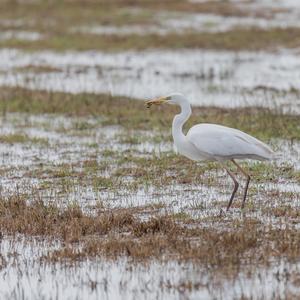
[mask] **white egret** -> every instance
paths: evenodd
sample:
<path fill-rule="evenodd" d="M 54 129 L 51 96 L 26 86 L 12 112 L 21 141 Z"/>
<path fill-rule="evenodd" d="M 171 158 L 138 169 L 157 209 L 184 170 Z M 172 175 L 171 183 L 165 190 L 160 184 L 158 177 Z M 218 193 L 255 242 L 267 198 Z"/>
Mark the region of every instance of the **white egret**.
<path fill-rule="evenodd" d="M 242 208 L 244 208 L 250 179 L 250 175 L 234 160 L 237 159 L 269 160 L 273 158 L 274 153 L 270 147 L 257 139 L 239 130 L 215 124 L 198 124 L 189 129 L 188 133 L 185 135 L 182 130 L 184 124 L 191 115 L 191 107 L 189 101 L 182 94 L 176 93 L 167 96 L 147 101 L 146 103 L 148 108 L 153 104 L 159 105 L 165 103 L 179 105 L 182 111 L 174 117 L 172 127 L 172 133 L 174 145 L 179 153 L 192 160 L 197 161 L 217 161 L 223 166 L 234 182 L 234 188 L 227 207 L 227 212 L 230 208 L 236 192 L 238 190 L 239 184 L 234 175 L 225 165 L 224 161 L 231 161 L 246 178 L 246 183 L 243 197 Z"/>

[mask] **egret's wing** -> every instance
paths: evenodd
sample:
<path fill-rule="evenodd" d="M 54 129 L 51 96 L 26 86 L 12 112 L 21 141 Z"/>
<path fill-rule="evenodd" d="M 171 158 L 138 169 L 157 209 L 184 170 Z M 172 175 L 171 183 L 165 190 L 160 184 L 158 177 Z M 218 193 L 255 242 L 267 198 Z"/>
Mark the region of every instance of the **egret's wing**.
<path fill-rule="evenodd" d="M 255 138 L 239 130 L 223 126 L 212 124 L 199 124 L 190 129 L 187 135 L 188 140 L 200 151 L 206 153 L 210 156 L 218 158 L 244 158 L 267 159 L 272 158 L 273 152 L 268 146 Z"/>

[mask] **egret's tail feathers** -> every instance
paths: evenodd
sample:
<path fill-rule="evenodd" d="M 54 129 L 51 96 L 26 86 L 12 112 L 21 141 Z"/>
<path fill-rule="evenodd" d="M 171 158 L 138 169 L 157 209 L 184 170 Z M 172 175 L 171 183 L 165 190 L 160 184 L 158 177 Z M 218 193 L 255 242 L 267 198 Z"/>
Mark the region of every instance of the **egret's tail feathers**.
<path fill-rule="evenodd" d="M 262 142 L 258 140 L 256 144 L 261 153 L 260 154 L 261 157 L 265 160 L 273 160 L 276 154 L 269 146 Z"/>

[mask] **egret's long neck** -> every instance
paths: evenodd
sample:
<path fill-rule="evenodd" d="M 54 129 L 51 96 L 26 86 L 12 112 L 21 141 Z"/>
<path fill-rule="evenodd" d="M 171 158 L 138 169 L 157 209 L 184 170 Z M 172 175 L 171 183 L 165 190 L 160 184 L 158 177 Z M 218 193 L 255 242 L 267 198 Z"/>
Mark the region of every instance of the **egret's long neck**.
<path fill-rule="evenodd" d="M 182 130 L 183 126 L 190 116 L 191 114 L 191 107 L 188 101 L 187 101 L 180 104 L 181 109 L 181 113 L 175 116 L 173 120 L 172 129 L 172 134 L 174 141 L 175 144 L 185 141 L 185 136 Z"/>

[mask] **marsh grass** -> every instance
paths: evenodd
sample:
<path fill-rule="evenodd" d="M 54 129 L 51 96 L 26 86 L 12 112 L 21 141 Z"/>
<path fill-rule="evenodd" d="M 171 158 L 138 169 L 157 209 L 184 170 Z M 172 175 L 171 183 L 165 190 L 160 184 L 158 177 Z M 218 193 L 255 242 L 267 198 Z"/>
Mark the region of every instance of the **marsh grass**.
<path fill-rule="evenodd" d="M 58 148 L 65 149 L 62 153 L 74 152 L 72 145 L 74 138 L 81 147 L 74 151 L 85 151 L 84 157 L 72 163 L 69 157 L 66 162 L 43 162 L 39 165 L 35 165 L 31 170 L 22 171 L 25 177 L 40 182 L 41 190 L 45 190 L 52 184 L 61 189 L 60 193 L 65 194 L 76 190 L 76 186 L 91 187 L 93 192 L 104 191 L 116 192 L 124 189 L 131 194 L 150 187 L 158 189 L 179 185 L 192 189 L 197 185 L 215 187 L 224 185 L 222 172 L 219 165 L 215 163 L 197 164 L 170 151 L 171 137 L 169 129 L 176 108 L 168 106 L 151 109 L 146 109 L 143 102 L 131 99 L 106 95 L 82 94 L 76 95 L 28 90 L 19 88 L 3 88 L 0 106 L 4 120 L 16 122 L 16 128 L 21 127 L 26 133 L 26 126 L 42 126 L 49 133 L 53 130 L 61 135 L 71 137 L 70 142 L 53 140 L 49 141 L 39 137 L 30 138 L 25 134 L 14 133 L 2 137 L 2 143 L 27 143 L 36 144 L 53 151 Z M 213 122 L 241 129 L 268 142 L 273 137 L 296 140 L 300 138 L 300 132 L 297 117 L 283 114 L 275 110 L 254 108 L 240 109 L 223 109 L 211 107 L 194 108 L 192 120 L 188 122 L 187 127 L 199 122 Z M 245 162 L 244 166 L 252 176 L 252 184 L 259 183 L 277 182 L 278 179 L 298 183 L 299 179 L 299 172 L 290 164 L 249 164 Z M 167 144 L 168 150 L 154 152 L 147 150 L 142 151 L 137 148 L 144 143 L 154 143 L 159 147 L 160 143 Z M 25 122 L 21 119 L 29 115 L 41 116 L 41 114 L 47 114 L 49 124 L 44 120 L 39 123 Z M 106 137 L 105 134 L 97 138 L 96 133 L 112 126 L 117 129 L 116 134 Z M 51 125 L 51 119 L 59 117 L 67 120 L 68 125 Z M 2 171 L 10 176 L 11 169 Z M 116 149 L 111 148 L 112 141 L 117 145 Z M 40 180 L 48 180 L 47 185 L 43 184 Z M 12 116 L 18 113 L 18 119 Z M 258 192 L 253 188 L 252 194 Z"/>
<path fill-rule="evenodd" d="M 242 273 L 252 277 L 259 268 L 267 269 L 274 261 L 283 260 L 292 264 L 297 262 L 300 254 L 299 239 L 299 192 L 281 192 L 275 185 L 280 180 L 281 184 L 299 181 L 299 171 L 290 163 L 246 163 L 242 164 L 252 176 L 252 180 L 245 209 L 241 211 L 242 188 L 245 178 L 238 176 L 241 188 L 233 204 L 232 211 L 226 214 L 220 212 L 226 205 L 232 189 L 230 181 L 217 163 L 197 164 L 172 152 L 170 126 L 176 108 L 167 106 L 147 110 L 143 102 L 133 99 L 105 95 L 83 94 L 75 95 L 29 90 L 18 88 L 2 88 L 1 93 L 0 110 L 3 129 L 10 128 L 11 135 L 0 143 L 7 152 L 14 148 L 6 144 L 23 143 L 15 146 L 33 149 L 32 154 L 27 152 L 27 166 L 22 162 L 16 167 L 8 162 L 0 167 L 2 183 L 0 194 L 0 232 L 3 239 L 12 239 L 13 246 L 21 235 L 29 243 L 30 239 L 41 240 L 46 250 L 35 259 L 39 271 L 46 267 L 80 268 L 87 262 L 107 262 L 117 265 L 119 261 L 127 260 L 129 268 L 154 263 L 161 265 L 171 263 L 203 269 L 218 280 L 237 280 Z M 267 141 L 275 136 L 281 138 L 290 136 L 297 145 L 297 130 L 292 131 L 290 122 L 296 126 L 296 118 L 276 110 L 250 109 L 222 109 L 211 107 L 194 108 L 194 115 L 187 127 L 202 121 L 216 122 L 246 130 Z M 189 293 L 201 290 L 201 286 L 185 278 L 179 285 L 164 281 L 160 287 Z M 47 145 L 33 143 L 28 147 L 27 132 L 49 137 Z M 6 255 L 1 263 L 4 271 L 11 258 Z M 35 149 L 44 156 L 36 160 Z M 55 151 L 55 160 L 46 155 Z M 152 147 L 140 147 L 148 142 Z M 265 128 L 274 122 L 274 128 Z M 269 189 L 261 187 L 274 184 Z M 21 255 L 14 259 L 19 262 Z M 159 149 L 162 144 L 165 148 Z"/>
<path fill-rule="evenodd" d="M 61 209 L 54 204 L 46 205 L 38 199 L 30 202 L 20 195 L 13 195 L 7 198 L 0 198 L 0 226 L 2 234 L 15 234 L 20 233 L 32 236 L 43 236 L 48 239 L 60 239 L 65 246 L 57 250 L 51 251 L 41 259 L 50 262 L 65 261 L 74 262 L 88 258 L 103 256 L 110 259 L 114 259 L 125 255 L 135 261 L 148 261 L 154 258 L 160 260 L 166 261 L 170 260 L 189 261 L 209 267 L 231 270 L 238 270 L 241 264 L 267 264 L 273 259 L 280 256 L 292 261 L 300 256 L 300 231 L 294 227 L 283 224 L 279 227 L 265 226 L 256 219 L 244 217 L 236 220 L 218 219 L 224 226 L 218 228 L 203 226 L 202 221 L 193 220 L 183 215 L 164 214 L 159 216 L 150 214 L 147 220 L 142 220 L 139 216 L 144 209 L 140 207 L 136 212 L 134 208 L 128 209 L 105 210 L 101 206 L 91 214 L 84 213 L 79 206 L 74 205 Z M 282 209 L 278 207 L 274 213 L 277 216 L 281 215 Z M 285 207 L 285 211 L 292 211 L 292 208 Z M 291 215 L 292 219 L 296 217 L 295 213 Z M 81 247 L 75 247 L 79 243 Z M 147 209 L 149 215 L 149 207 Z"/>
<path fill-rule="evenodd" d="M 37 1 L 25 4 L 7 1 L 0 3 L 0 18 L 6 20 L 21 19 L 20 25 L 9 22 L 5 26 L 5 22 L 0 23 L 0 28 L 4 30 L 33 30 L 42 34 L 44 38 L 34 41 L 11 39 L 0 41 L 0 47 L 17 48 L 28 50 L 37 50 L 50 49 L 58 51 L 75 50 L 99 50 L 106 51 L 139 50 L 153 48 L 169 48 L 173 49 L 186 48 L 195 48 L 229 50 L 273 50 L 281 46 L 294 48 L 300 45 L 299 28 L 271 28 L 267 29 L 251 28 L 235 28 L 229 31 L 220 33 L 196 32 L 190 30 L 182 34 L 171 33 L 164 36 L 157 34 L 147 34 L 142 37 L 135 34 L 124 36 L 96 35 L 87 33 L 73 32 L 79 26 L 91 27 L 95 25 L 113 26 L 134 25 L 154 25 L 159 23 L 159 19 L 166 18 L 166 13 L 171 12 L 179 14 L 184 12 L 189 13 L 206 13 L 227 16 L 246 16 L 266 18 L 270 18 L 279 11 L 271 9 L 267 11 L 257 10 L 250 12 L 230 2 L 218 2 L 192 3 L 188 1 L 165 1 L 158 3 L 151 1 L 115 1 L 85 2 L 84 7 L 80 1 L 61 1 L 47 2 Z"/>
<path fill-rule="evenodd" d="M 265 50 L 272 51 L 282 47 L 289 48 L 297 48 L 300 44 L 300 29 L 295 27 L 286 29 L 280 28 L 263 29 L 257 28 L 236 28 L 224 33 L 195 32 L 191 31 L 183 34 L 171 33 L 163 36 L 158 34 L 150 34 L 143 36 L 132 34 L 124 36 L 120 35 L 97 35 L 86 33 L 62 33 L 59 35 L 51 35 L 47 38 L 36 41 L 32 41 L 12 39 L 0 42 L 0 47 L 17 48 L 33 51 L 48 49 L 59 51 L 73 50 L 84 51 L 91 50 L 110 51 L 142 50 L 154 48 L 163 49 L 204 49 L 227 50 L 238 51 L 243 50 L 254 51 Z"/>
<path fill-rule="evenodd" d="M 167 135 L 174 115 L 178 110 L 173 107 L 167 106 L 150 109 L 147 109 L 142 101 L 138 101 L 125 97 L 112 96 L 105 94 L 96 95 L 94 94 L 71 94 L 55 92 L 35 91 L 19 88 L 2 88 L 1 93 L 0 111 L 3 115 L 8 112 L 22 112 L 34 114 L 62 114 L 67 116 L 80 117 L 101 117 L 100 123 L 104 126 L 113 125 L 119 125 L 127 129 L 134 130 L 158 131 L 156 140 L 159 141 Z M 196 123 L 216 123 L 237 128 L 264 140 L 268 140 L 271 138 L 281 138 L 295 140 L 300 139 L 300 129 L 297 115 L 282 114 L 275 106 L 274 110 L 270 109 L 250 107 L 230 109 L 213 107 L 194 107 L 193 114 L 186 126 L 187 128 Z M 123 142 L 136 143 L 140 140 L 130 134 L 121 138 Z M 92 125 L 86 122 L 76 124 L 80 129 L 89 129 Z M 163 131 L 163 135 L 158 133 Z"/>
<path fill-rule="evenodd" d="M 34 30 L 46 30 L 47 33 L 52 30 L 58 32 L 71 25 L 92 25 L 96 20 L 98 24 L 112 25 L 139 24 L 153 24 L 155 12 L 191 12 L 206 13 L 227 16 L 245 16 L 270 17 L 276 10 L 250 12 L 240 8 L 233 3 L 229 2 L 216 3 L 209 1 L 202 3 L 195 3 L 185 0 L 169 0 L 161 2 L 140 0 L 132 2 L 132 1 L 115 0 L 111 1 L 85 1 L 84 5 L 79 1 L 55 1 L 47 2 L 39 0 L 30 3 L 26 3 L 6 1 L 0 1 L 0 14 L 2 19 L 7 20 L 18 19 L 24 21 L 19 24 L 11 24 L 11 22 L 1 24 L 2 29 L 14 29 L 18 28 Z"/>
<path fill-rule="evenodd" d="M 76 95 L 56 92 L 36 91 L 15 87 L 2 87 L 0 93 L 1 125 L 14 128 L 11 134 L 0 134 L 0 142 L 4 150 L 1 162 L 0 217 L 0 240 L 13 238 L 11 253 L 6 258 L 0 252 L 0 269 L 9 272 L 10 258 L 16 266 L 24 259 L 26 267 L 24 274 L 29 274 L 31 270 L 27 260 L 17 253 L 17 240 L 20 236 L 30 243 L 30 239 L 40 239 L 46 247 L 55 241 L 59 245 L 37 257 L 38 275 L 48 263 L 51 267 L 71 265 L 80 268 L 78 262 L 111 261 L 116 264 L 123 258 L 134 264 L 174 262 L 186 269 L 186 262 L 205 269 L 205 276 L 222 277 L 228 287 L 228 281 L 243 273 L 248 279 L 258 267 L 268 268 L 273 262 L 286 261 L 295 264 L 299 262 L 300 252 L 299 209 L 299 192 L 281 191 L 275 184 L 300 183 L 300 173 L 294 165 L 281 163 L 263 164 L 243 163 L 252 176 L 246 208 L 241 212 L 241 190 L 234 202 L 232 211 L 226 215 L 219 212 L 228 204 L 224 196 L 230 196 L 231 188 L 225 174 L 216 163 L 198 165 L 171 152 L 171 139 L 170 127 L 176 108 L 168 106 L 147 110 L 140 99 L 83 93 Z M 43 33 L 43 39 L 36 41 L 9 40 L 0 42 L 0 46 L 27 49 L 81 50 L 94 49 L 109 51 L 121 51 L 125 49 L 172 48 L 206 48 L 238 50 L 261 50 L 299 46 L 299 28 L 246 29 L 235 28 L 225 33 L 202 33 L 190 32 L 186 34 L 150 35 L 142 39 L 136 35 L 107 37 L 88 34 L 76 34 L 69 30 L 76 26 L 111 25 L 142 25 L 155 24 L 155 13 L 168 11 L 213 13 L 225 16 L 247 16 L 272 17 L 274 11 L 247 11 L 228 1 L 217 3 L 213 1 L 198 3 L 187 1 L 85 1 L 84 6 L 80 0 L 25 3 L 0 1 L 0 20 L 23 20 L 19 23 L 0 22 L 0 30 L 29 30 Z M 292 144 L 300 140 L 299 117 L 284 113 L 276 107 L 265 109 L 256 107 L 229 109 L 210 107 L 196 107 L 185 129 L 199 122 L 217 123 L 240 129 L 276 146 L 278 139 L 290 140 Z M 181 298 L 204 286 L 185 278 L 179 284 L 161 280 L 159 288 L 179 291 Z M 14 71 L 39 73 L 60 72 L 57 68 L 29 66 Z M 26 149 L 26 164 L 10 161 L 14 147 L 20 150 Z M 149 203 L 139 205 L 130 203 L 130 198 L 139 197 L 139 192 Z M 38 128 L 36 135 L 49 133 L 49 140 L 26 133 Z M 88 279 L 93 293 L 102 283 Z M 156 150 L 140 150 L 139 146 L 148 143 Z M 215 289 L 213 283 L 206 283 L 206 288 Z M 294 274 L 290 279 L 296 282 L 299 278 Z M 54 124 L 57 117 L 61 118 L 61 124 Z M 75 283 L 81 288 L 83 278 Z M 113 134 L 99 133 L 112 129 Z M 161 150 L 159 146 L 167 144 L 166 150 Z M 277 282 L 289 281 L 278 277 Z M 210 91 L 214 91 L 216 86 L 210 85 Z M 41 121 L 33 121 L 30 117 L 36 117 Z M 274 185 L 264 190 L 263 185 Z M 299 93 L 292 89 L 286 93 Z M 66 277 L 72 276 L 68 269 Z M 239 177 L 242 186 L 244 178 Z"/>

